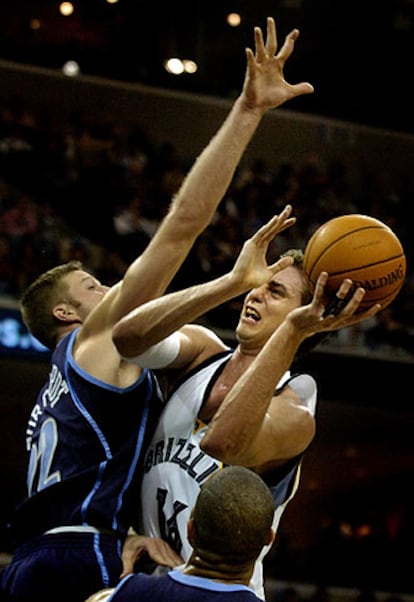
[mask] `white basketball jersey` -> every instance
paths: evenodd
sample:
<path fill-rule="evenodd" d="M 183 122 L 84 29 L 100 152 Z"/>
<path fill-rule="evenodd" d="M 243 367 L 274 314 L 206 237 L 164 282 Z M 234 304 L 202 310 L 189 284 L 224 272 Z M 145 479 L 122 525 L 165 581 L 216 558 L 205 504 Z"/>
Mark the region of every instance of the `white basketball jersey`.
<path fill-rule="evenodd" d="M 141 532 L 147 535 L 164 539 L 187 561 L 191 554 L 192 549 L 187 539 L 187 523 L 201 486 L 212 474 L 223 467 L 223 463 L 201 451 L 199 444 L 208 426 L 197 418 L 205 397 L 209 394 L 216 375 L 230 358 L 232 350 L 215 356 L 192 372 L 173 392 L 166 404 L 151 442 L 146 452 L 141 492 Z M 295 493 L 298 483 L 300 468 L 300 457 L 275 473 L 276 481 L 264 478 L 272 490 L 275 501 L 275 516 L 274 527 L 276 531 L 285 506 Z M 314 414 L 316 395 L 316 383 L 309 375 L 301 375 L 288 382 Z M 269 548 L 265 548 L 257 565 L 251 584 L 257 595 L 264 599 L 262 561 Z M 285 383 L 291 375 L 287 372 L 278 385 Z"/>

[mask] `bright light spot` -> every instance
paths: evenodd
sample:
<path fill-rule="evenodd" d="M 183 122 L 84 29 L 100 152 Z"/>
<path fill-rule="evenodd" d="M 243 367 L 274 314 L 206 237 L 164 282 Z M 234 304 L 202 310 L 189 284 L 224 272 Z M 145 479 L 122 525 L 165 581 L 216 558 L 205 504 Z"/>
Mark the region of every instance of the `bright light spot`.
<path fill-rule="evenodd" d="M 227 16 L 227 23 L 232 27 L 237 27 L 240 25 L 241 21 L 241 17 L 239 13 L 229 13 Z"/>
<path fill-rule="evenodd" d="M 65 75 L 69 77 L 75 77 L 79 75 L 80 73 L 80 68 L 77 62 L 72 60 L 68 61 L 63 65 L 62 70 Z"/>
<path fill-rule="evenodd" d="M 370 525 L 365 523 L 358 526 L 356 532 L 358 538 L 362 538 L 370 536 L 372 534 L 372 530 Z"/>
<path fill-rule="evenodd" d="M 339 526 L 340 534 L 344 537 L 348 538 L 353 536 L 353 529 L 351 525 L 349 523 L 345 522 L 341 522 Z"/>
<path fill-rule="evenodd" d="M 184 59 L 183 62 L 184 69 L 186 73 L 192 74 L 197 72 L 198 68 L 197 63 L 193 61 L 188 59 Z"/>
<path fill-rule="evenodd" d="M 29 23 L 29 25 L 30 29 L 35 30 L 39 30 L 41 25 L 40 20 L 36 18 L 32 18 Z"/>
<path fill-rule="evenodd" d="M 189 74 L 193 74 L 197 72 L 198 66 L 196 62 L 192 60 L 188 59 L 180 59 L 175 57 L 169 59 L 164 62 L 164 67 L 168 73 L 175 75 L 180 75 L 184 73 Z"/>
<path fill-rule="evenodd" d="M 119 0 L 107 0 L 105 1 L 109 4 L 114 4 L 118 3 Z"/>
<path fill-rule="evenodd" d="M 63 16 L 67 16 L 71 15 L 74 11 L 74 7 L 72 3 L 70 2 L 62 2 L 59 8 L 60 12 Z"/>
<path fill-rule="evenodd" d="M 183 73 L 184 71 L 184 67 L 183 63 L 180 59 L 176 58 L 172 58 L 167 60 L 164 64 L 166 70 L 170 73 L 175 75 L 179 75 Z"/>

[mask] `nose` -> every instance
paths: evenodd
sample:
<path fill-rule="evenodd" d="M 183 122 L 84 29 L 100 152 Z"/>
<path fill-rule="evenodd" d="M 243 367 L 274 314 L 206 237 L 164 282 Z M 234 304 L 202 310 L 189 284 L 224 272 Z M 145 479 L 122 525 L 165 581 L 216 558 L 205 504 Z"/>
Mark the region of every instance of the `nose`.
<path fill-rule="evenodd" d="M 248 295 L 248 300 L 259 302 L 262 302 L 266 291 L 266 285 L 262 285 L 262 286 L 252 289 Z"/>

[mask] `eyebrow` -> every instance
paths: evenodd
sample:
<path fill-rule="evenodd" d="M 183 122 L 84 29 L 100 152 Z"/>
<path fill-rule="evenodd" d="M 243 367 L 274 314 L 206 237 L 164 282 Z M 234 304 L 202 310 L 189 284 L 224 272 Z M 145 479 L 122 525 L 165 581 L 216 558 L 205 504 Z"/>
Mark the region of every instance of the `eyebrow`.
<path fill-rule="evenodd" d="M 80 281 L 80 283 L 86 283 L 89 281 L 93 282 L 91 283 L 96 283 L 100 284 L 98 280 L 94 277 L 93 276 L 88 274 L 88 275 L 83 276 Z"/>
<path fill-rule="evenodd" d="M 279 281 L 275 281 L 271 280 L 268 284 L 268 288 L 272 291 L 276 291 L 281 290 L 285 292 L 285 293 L 288 292 L 288 288 L 283 284 Z"/>

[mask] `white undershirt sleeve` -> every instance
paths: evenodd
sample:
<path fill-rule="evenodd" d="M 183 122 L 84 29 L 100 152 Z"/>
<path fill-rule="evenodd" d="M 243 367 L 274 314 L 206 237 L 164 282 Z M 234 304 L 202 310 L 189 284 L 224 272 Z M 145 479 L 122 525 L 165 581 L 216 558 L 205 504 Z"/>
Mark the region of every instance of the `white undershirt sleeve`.
<path fill-rule="evenodd" d="M 168 366 L 176 359 L 179 354 L 180 348 L 180 336 L 178 332 L 175 332 L 164 339 L 147 349 L 146 351 L 139 355 L 134 357 L 130 357 L 120 356 L 127 362 L 139 365 L 143 368 L 156 369 L 164 368 Z"/>

